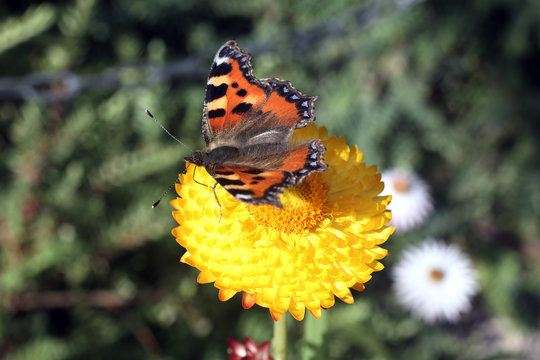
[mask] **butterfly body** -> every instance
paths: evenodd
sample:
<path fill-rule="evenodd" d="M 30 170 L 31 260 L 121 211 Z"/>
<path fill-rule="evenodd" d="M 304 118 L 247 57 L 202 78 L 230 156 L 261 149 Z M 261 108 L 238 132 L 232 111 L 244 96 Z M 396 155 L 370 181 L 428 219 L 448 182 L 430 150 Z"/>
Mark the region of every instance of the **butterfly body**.
<path fill-rule="evenodd" d="M 184 160 L 199 166 L 203 166 L 214 179 L 238 200 L 254 205 L 270 204 L 281 208 L 279 196 L 285 188 L 298 184 L 313 172 L 326 170 L 327 166 L 322 159 L 325 149 L 320 140 L 312 140 L 306 143 L 292 144 L 290 139 L 294 129 L 303 127 L 315 120 L 313 113 L 313 103 L 316 98 L 304 95 L 293 87 L 290 82 L 278 79 L 257 79 L 252 75 L 251 56 L 237 46 L 236 42 L 228 41 L 217 51 L 208 79 L 202 123 L 203 135 L 206 145 L 204 149 L 195 152 Z"/>

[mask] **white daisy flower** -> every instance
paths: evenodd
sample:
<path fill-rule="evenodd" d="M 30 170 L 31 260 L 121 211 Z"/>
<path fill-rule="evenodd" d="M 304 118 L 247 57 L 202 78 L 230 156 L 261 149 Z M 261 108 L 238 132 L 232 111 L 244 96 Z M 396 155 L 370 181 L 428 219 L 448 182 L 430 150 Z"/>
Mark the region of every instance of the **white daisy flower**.
<path fill-rule="evenodd" d="M 392 220 L 390 224 L 395 227 L 397 231 L 404 232 L 408 231 L 422 224 L 433 209 L 433 205 L 427 184 L 413 172 L 401 169 L 388 169 L 382 172 L 382 180 L 385 184 L 385 188 L 381 195 L 392 195 L 392 201 L 388 207 L 392 212 Z"/>
<path fill-rule="evenodd" d="M 400 303 L 405 307 L 411 310 L 414 315 L 430 323 L 443 319 L 452 322 L 456 321 L 460 316 L 470 308 L 470 299 L 478 291 L 475 271 L 469 258 L 456 247 L 433 239 L 429 239 L 421 245 L 406 249 L 401 258 L 391 271 L 394 282 L 394 290 Z"/>

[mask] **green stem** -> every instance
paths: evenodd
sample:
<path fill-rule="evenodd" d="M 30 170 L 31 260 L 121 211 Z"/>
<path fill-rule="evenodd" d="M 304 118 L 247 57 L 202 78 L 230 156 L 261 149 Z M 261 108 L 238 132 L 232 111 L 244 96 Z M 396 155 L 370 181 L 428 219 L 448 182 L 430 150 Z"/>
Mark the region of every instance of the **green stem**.
<path fill-rule="evenodd" d="M 274 337 L 272 343 L 274 351 L 274 360 L 286 360 L 287 356 L 287 325 L 287 320 L 285 313 L 280 320 L 274 322 Z"/>
<path fill-rule="evenodd" d="M 328 328 L 328 318 L 326 312 L 323 311 L 320 319 L 317 319 L 311 316 L 307 316 L 304 320 L 304 337 L 302 353 L 302 360 L 324 360 L 328 359 L 328 348 L 325 339 Z"/>

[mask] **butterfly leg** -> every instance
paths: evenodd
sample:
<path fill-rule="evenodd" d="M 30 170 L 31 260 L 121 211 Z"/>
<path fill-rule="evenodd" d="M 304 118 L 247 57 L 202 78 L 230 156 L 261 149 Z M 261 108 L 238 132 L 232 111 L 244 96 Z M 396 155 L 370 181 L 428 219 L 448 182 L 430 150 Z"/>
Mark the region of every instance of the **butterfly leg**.
<path fill-rule="evenodd" d="M 193 181 L 198 184 L 200 185 L 207 186 L 209 186 L 200 182 L 195 179 L 195 174 L 197 167 L 196 165 L 193 173 Z"/>
<path fill-rule="evenodd" d="M 218 198 L 215 190 L 218 184 L 218 182 L 216 182 L 213 186 L 213 193 L 219 209 L 219 217 L 218 224 L 220 221 L 222 216 L 221 209 L 221 205 Z"/>

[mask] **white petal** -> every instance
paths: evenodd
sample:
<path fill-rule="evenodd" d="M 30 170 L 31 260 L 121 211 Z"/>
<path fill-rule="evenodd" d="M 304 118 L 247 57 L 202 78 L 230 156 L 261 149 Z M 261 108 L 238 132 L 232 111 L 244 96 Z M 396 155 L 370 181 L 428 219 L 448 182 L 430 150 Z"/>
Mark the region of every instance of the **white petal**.
<path fill-rule="evenodd" d="M 470 299 L 478 290 L 475 277 L 475 271 L 469 258 L 456 247 L 447 245 L 439 241 L 429 239 L 419 246 L 410 248 L 404 251 L 401 258 L 392 270 L 392 274 L 394 282 L 394 289 L 399 302 L 416 316 L 428 322 L 433 322 L 443 319 L 451 322 L 457 320 L 462 314 L 470 308 Z M 435 281 L 431 275 L 434 270 L 441 272 L 443 277 Z"/>

